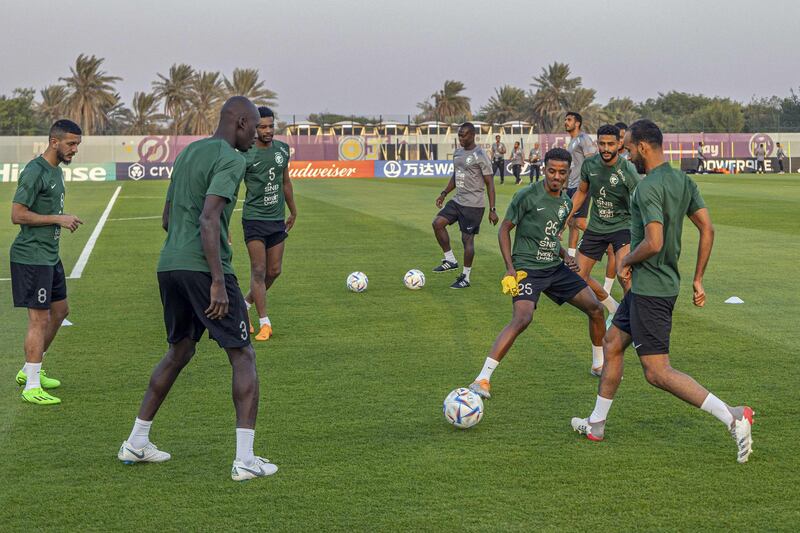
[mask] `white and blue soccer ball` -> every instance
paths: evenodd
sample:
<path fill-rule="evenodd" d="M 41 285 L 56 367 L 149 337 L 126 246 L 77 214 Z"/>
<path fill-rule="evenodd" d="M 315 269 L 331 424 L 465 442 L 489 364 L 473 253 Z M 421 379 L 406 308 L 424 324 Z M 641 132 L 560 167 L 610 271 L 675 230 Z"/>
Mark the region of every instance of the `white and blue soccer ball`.
<path fill-rule="evenodd" d="M 350 274 L 349 275 L 346 280 L 346 286 L 350 291 L 358 293 L 363 292 L 367 289 L 368 283 L 368 279 L 367 275 L 362 272 L 357 271 Z"/>
<path fill-rule="evenodd" d="M 454 390 L 448 394 L 443 403 L 443 413 L 446 420 L 454 426 L 460 429 L 466 429 L 476 425 L 482 419 L 484 412 L 484 407 L 481 397 L 468 389 L 462 387 Z"/>
<path fill-rule="evenodd" d="M 422 288 L 425 284 L 425 276 L 423 272 L 417 269 L 412 269 L 407 272 L 404 276 L 403 282 L 408 289 L 413 290 L 417 290 Z"/>

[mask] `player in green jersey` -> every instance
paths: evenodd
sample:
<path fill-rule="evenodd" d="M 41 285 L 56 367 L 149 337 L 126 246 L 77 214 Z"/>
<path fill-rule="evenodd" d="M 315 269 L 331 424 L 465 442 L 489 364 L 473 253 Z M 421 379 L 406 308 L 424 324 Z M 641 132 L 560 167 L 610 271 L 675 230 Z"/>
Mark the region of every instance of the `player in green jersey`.
<path fill-rule="evenodd" d="M 295 222 L 297 212 L 293 195 L 293 190 L 288 168 L 290 155 L 289 145 L 274 139 L 275 120 L 273 111 L 267 107 L 258 107 L 260 118 L 255 145 L 245 155 L 247 163 L 244 181 L 246 193 L 242 216 L 244 236 L 251 263 L 250 289 L 245 298 L 248 310 L 254 302 L 259 318 L 259 332 L 254 338 L 259 341 L 267 341 L 273 333 L 272 324 L 267 314 L 267 304 L 266 293 L 281 273 L 285 241 Z M 285 206 L 289 207 L 290 214 L 288 219 L 285 215 Z M 255 330 L 250 326 L 251 334 Z"/>
<path fill-rule="evenodd" d="M 499 245 L 507 270 L 502 282 L 503 293 L 512 295 L 513 314 L 511 322 L 500 332 L 491 348 L 481 371 L 469 388 L 483 398 L 490 398 L 490 377 L 517 337 L 529 326 L 542 291 L 560 306 L 566 302 L 584 312 L 589 317 L 589 332 L 594 351 L 601 351 L 605 330 L 603 308 L 583 279 L 577 273 L 577 265 L 561 246 L 558 236 L 564 227 L 572 202 L 562 188 L 570 172 L 571 155 L 565 149 L 553 148 L 545 154 L 545 179 L 540 183 L 531 184 L 514 195 L 499 231 Z M 515 230 L 513 249 L 510 233 Z"/>
<path fill-rule="evenodd" d="M 16 376 L 16 382 L 24 387 L 22 398 L 26 402 L 41 405 L 59 404 L 61 400 L 45 391 L 60 386 L 59 380 L 48 377 L 42 369 L 43 358 L 69 311 L 65 272 L 59 256 L 59 246 L 62 227 L 73 233 L 82 222 L 78 217 L 64 213 L 65 187 L 60 164 L 69 165 L 78 150 L 82 134 L 80 127 L 70 120 L 59 120 L 51 126 L 48 137 L 48 146 L 42 155 L 29 162 L 20 174 L 12 205 L 11 222 L 20 226 L 20 231 L 10 249 L 12 288 L 14 306 L 28 309 L 28 326 L 24 344 L 25 364 Z"/>
<path fill-rule="evenodd" d="M 625 138 L 625 144 L 639 173 L 646 175 L 636 188 L 631 201 L 631 253 L 618 262 L 619 277 L 631 280 L 631 288 L 625 296 L 604 339 L 605 362 L 594 410 L 588 418 L 572 418 L 572 428 L 597 442 L 603 439 L 608 412 L 622 377 L 624 351 L 631 343 L 636 350 L 648 382 L 713 415 L 725 424 L 738 446 L 737 461 L 742 463 L 747 461 L 752 451 L 752 436 L 753 410 L 746 406 L 732 407 L 723 402 L 689 376 L 671 367 L 669 355 L 669 346 L 673 308 L 681 285 L 678 268 L 684 217 L 688 217 L 699 231 L 699 245 L 693 283 L 693 304 L 701 308 L 705 303 L 703 277 L 713 244 L 714 230 L 709 213 L 696 185 L 685 173 L 673 168 L 664 159 L 662 133 L 656 124 L 648 120 L 639 120 L 630 126 Z"/>
<path fill-rule="evenodd" d="M 614 255 L 618 261 L 629 253 L 630 235 L 630 196 L 638 183 L 639 177 L 633 164 L 618 156 L 619 144 L 619 129 L 612 125 L 603 125 L 597 131 L 597 144 L 599 153 L 585 159 L 580 172 L 580 184 L 573 196 L 574 206 L 579 206 L 591 199 L 590 217 L 579 244 L 577 259 L 581 277 L 589 284 L 595 294 L 611 315 L 616 312 L 618 304 L 608 292 L 596 281 L 591 277 L 592 267 L 611 249 L 610 257 Z M 593 360 L 591 373 L 596 376 L 600 376 L 603 362 L 601 358 Z M 577 207 L 572 208 L 567 224 L 577 211 Z M 624 290 L 628 288 L 627 284 L 623 284 Z"/>
<path fill-rule="evenodd" d="M 259 404 L 259 387 L 254 350 L 249 336 L 245 303 L 232 267 L 232 252 L 227 240 L 230 218 L 237 202 L 237 194 L 245 172 L 245 157 L 239 152 L 246 152 L 253 144 L 259 117 L 256 107 L 246 98 L 238 96 L 229 99 L 222 107 L 218 126 L 213 136 L 191 143 L 176 158 L 164 208 L 163 224 L 168 234 L 160 254 L 157 273 L 169 349 L 154 370 L 130 436 L 119 448 L 118 457 L 125 464 L 168 461 L 171 456 L 154 445 L 148 437 L 152 421 L 181 371 L 193 357 L 196 345 L 205 331 L 225 350 L 232 368 L 232 393 L 236 416 L 236 454 L 230 476 L 237 481 L 267 476 L 276 472 L 278 467 L 253 454 L 254 431 Z"/>

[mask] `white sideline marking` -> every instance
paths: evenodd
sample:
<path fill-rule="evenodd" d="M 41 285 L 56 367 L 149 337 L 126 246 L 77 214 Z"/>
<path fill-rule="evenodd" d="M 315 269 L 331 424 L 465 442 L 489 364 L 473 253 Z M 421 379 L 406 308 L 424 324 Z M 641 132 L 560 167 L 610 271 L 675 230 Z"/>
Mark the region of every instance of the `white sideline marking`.
<path fill-rule="evenodd" d="M 156 215 L 154 216 L 131 217 L 123 218 L 111 218 L 107 221 L 124 221 L 143 220 L 160 219 L 163 217 L 160 215 Z M 128 198 L 127 196 L 122 198 Z"/>
<path fill-rule="evenodd" d="M 69 276 L 69 279 L 77 279 L 81 278 L 83 270 L 88 262 L 90 256 L 110 213 L 122 187 L 118 186 L 101 216 L 91 235 L 78 259 L 76 264 Z"/>

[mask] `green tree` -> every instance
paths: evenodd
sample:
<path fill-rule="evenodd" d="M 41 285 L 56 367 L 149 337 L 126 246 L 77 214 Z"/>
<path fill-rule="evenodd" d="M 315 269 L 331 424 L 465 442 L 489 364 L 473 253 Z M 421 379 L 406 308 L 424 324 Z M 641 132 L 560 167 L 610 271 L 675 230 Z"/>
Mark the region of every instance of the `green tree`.
<path fill-rule="evenodd" d="M 192 89 L 196 73 L 190 65 L 181 63 L 171 65 L 167 75 L 157 74 L 158 79 L 151 84 L 156 96 L 162 100 L 164 113 L 172 120 L 171 131 L 176 135 L 184 131 L 185 123 L 185 117 L 192 98 Z"/>
<path fill-rule="evenodd" d="M 186 127 L 189 134 L 196 135 L 208 135 L 212 134 L 216 126 L 218 113 L 223 102 L 224 88 L 219 72 L 208 72 L 204 71 L 197 74 L 193 79 L 191 91 L 190 104 L 186 117 Z"/>
<path fill-rule="evenodd" d="M 554 132 L 560 125 L 560 119 L 569 103 L 571 93 L 581 86 L 582 81 L 580 77 L 571 77 L 570 65 L 563 63 L 555 62 L 550 65 L 542 68 L 542 72 L 539 76 L 534 78 L 532 85 L 536 90 L 532 97 L 532 113 L 534 121 L 542 132 Z"/>
<path fill-rule="evenodd" d="M 277 93 L 265 87 L 264 82 L 259 80 L 259 73 L 258 69 L 250 68 L 237 68 L 233 70 L 232 79 L 224 78 L 224 83 L 226 91 L 226 97 L 237 96 L 237 95 L 244 96 L 251 100 L 255 105 L 273 107 L 277 106 Z"/>
<path fill-rule="evenodd" d="M 50 124 L 64 117 L 65 113 L 65 102 L 67 94 L 67 90 L 65 86 L 56 84 L 47 86 L 40 91 L 41 102 L 36 104 L 36 109 L 47 123 Z"/>
<path fill-rule="evenodd" d="M 611 98 L 607 104 L 603 108 L 603 117 L 605 122 L 610 123 L 623 122 L 629 125 L 640 118 L 639 112 L 637 112 L 635 102 L 629 97 Z"/>
<path fill-rule="evenodd" d="M 160 100 L 155 93 L 136 92 L 133 97 L 131 109 L 127 111 L 125 118 L 125 133 L 135 135 L 148 135 L 158 133 L 161 128 L 163 123 L 169 117 L 159 111 Z"/>
<path fill-rule="evenodd" d="M 498 124 L 513 120 L 524 120 L 528 111 L 528 96 L 524 90 L 510 85 L 505 85 L 495 90 L 495 95 L 490 98 L 486 105 L 481 108 L 480 113 L 482 119 L 488 122 Z"/>
<path fill-rule="evenodd" d="M 683 120 L 685 131 L 696 132 L 710 132 L 737 133 L 742 131 L 745 122 L 744 115 L 741 104 L 727 99 L 715 99 L 715 100 L 697 110 Z"/>
<path fill-rule="evenodd" d="M 421 111 L 417 117 L 417 121 L 435 120 L 448 123 L 460 122 L 471 118 L 470 98 L 461 94 L 465 89 L 463 82 L 452 80 L 446 80 L 442 89 L 436 92 L 426 101 L 416 105 Z"/>
<path fill-rule="evenodd" d="M 75 66 L 70 68 L 71 76 L 59 78 L 66 84 L 67 94 L 65 101 L 65 110 L 68 117 L 80 125 L 85 134 L 90 135 L 104 128 L 107 124 L 107 114 L 118 102 L 114 85 L 123 78 L 109 75 L 100 68 L 104 60 L 93 55 L 89 56 L 80 54 L 76 60 Z"/>
<path fill-rule="evenodd" d="M 775 96 L 757 99 L 753 98 L 750 102 L 743 107 L 743 111 L 745 123 L 743 130 L 749 132 L 760 132 L 773 131 L 779 126 L 781 117 L 781 99 Z"/>
<path fill-rule="evenodd" d="M 22 89 L 18 88 L 13 91 L 11 97 L 0 95 L 0 134 L 9 135 L 30 135 L 41 134 L 46 128 L 40 115 L 35 112 L 34 99 L 35 90 L 26 88 Z"/>

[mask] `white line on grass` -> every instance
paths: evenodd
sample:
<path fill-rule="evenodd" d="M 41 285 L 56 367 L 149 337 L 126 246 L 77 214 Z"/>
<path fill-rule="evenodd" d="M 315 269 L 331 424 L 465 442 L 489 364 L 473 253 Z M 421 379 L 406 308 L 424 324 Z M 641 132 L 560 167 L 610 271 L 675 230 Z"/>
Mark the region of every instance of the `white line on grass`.
<path fill-rule="evenodd" d="M 78 259 L 76 264 L 69 276 L 70 279 L 77 279 L 81 278 L 83 270 L 88 262 L 90 256 L 110 213 L 122 187 L 118 186 L 101 216 L 91 235 Z"/>
<path fill-rule="evenodd" d="M 122 218 L 112 218 L 108 219 L 109 222 L 122 221 L 145 220 L 160 219 L 163 217 L 160 215 L 155 215 L 153 216 L 132 217 Z M 122 198 L 128 198 L 127 196 Z"/>

